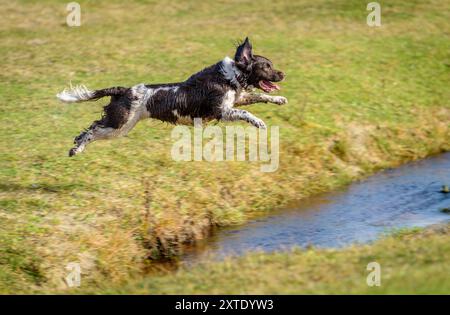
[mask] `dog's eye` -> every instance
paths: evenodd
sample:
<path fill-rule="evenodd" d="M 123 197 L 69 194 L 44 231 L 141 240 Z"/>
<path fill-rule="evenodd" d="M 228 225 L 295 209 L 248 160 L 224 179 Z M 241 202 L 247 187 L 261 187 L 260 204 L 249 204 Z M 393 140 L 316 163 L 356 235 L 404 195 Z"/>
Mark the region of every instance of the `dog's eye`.
<path fill-rule="evenodd" d="M 270 69 L 270 64 L 266 63 L 264 64 L 264 68 L 269 69 Z"/>

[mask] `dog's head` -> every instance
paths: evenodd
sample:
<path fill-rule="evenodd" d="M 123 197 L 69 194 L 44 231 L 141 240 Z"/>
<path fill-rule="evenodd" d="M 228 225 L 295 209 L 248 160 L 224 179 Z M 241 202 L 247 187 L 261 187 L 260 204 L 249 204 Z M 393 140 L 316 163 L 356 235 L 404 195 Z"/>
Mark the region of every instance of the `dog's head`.
<path fill-rule="evenodd" d="M 257 55 L 253 55 L 251 43 L 247 37 L 243 43 L 238 46 L 235 55 L 235 65 L 243 74 L 248 86 L 253 86 L 262 90 L 267 93 L 280 89 L 278 85 L 273 82 L 283 81 L 285 74 L 281 71 L 274 69 L 273 64 L 268 58 Z"/>

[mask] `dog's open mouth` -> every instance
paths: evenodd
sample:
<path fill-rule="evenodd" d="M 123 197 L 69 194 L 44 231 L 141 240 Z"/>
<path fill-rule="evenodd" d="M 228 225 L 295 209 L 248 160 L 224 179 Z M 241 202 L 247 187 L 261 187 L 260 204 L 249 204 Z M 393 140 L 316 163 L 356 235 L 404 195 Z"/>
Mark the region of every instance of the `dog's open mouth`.
<path fill-rule="evenodd" d="M 262 80 L 258 82 L 259 87 L 264 91 L 264 92 L 269 93 L 276 90 L 280 90 L 280 87 L 276 84 L 272 82 L 264 80 Z"/>

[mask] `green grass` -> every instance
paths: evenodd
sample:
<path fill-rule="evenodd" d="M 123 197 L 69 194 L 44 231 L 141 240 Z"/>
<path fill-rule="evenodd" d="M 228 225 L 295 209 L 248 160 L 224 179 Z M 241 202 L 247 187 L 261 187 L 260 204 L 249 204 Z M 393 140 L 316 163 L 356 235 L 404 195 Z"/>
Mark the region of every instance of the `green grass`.
<path fill-rule="evenodd" d="M 74 293 L 133 294 L 448 294 L 450 290 L 450 268 L 448 264 L 450 257 L 450 249 L 449 238 L 450 226 L 443 225 L 433 229 L 421 230 L 404 230 L 382 239 L 371 245 L 355 246 L 342 250 L 298 249 L 287 252 L 269 254 L 259 253 L 249 254 L 241 258 L 229 259 L 223 262 L 215 263 L 210 262 L 189 268 L 182 268 L 176 272 L 163 273 L 142 279 L 130 281 L 118 287 L 104 285 L 97 291 L 80 289 Z M 367 265 L 371 262 L 379 262 L 381 281 L 380 286 L 368 286 L 366 280 L 372 270 L 367 271 Z"/>
<path fill-rule="evenodd" d="M 141 270 L 149 262 L 146 258 L 177 254 L 183 242 L 204 237 L 211 225 L 237 224 L 294 200 L 341 186 L 384 167 L 391 167 L 435 153 L 450 149 L 450 92 L 449 88 L 450 44 L 448 40 L 450 14 L 444 1 L 390 1 L 382 6 L 382 28 L 371 28 L 366 25 L 366 1 L 195 1 L 166 4 L 155 1 L 81 1 L 82 27 L 69 28 L 65 25 L 66 1 L 9 1 L 1 6 L 4 13 L 0 22 L 0 122 L 0 292 L 18 292 L 66 288 L 63 279 L 67 262 L 81 262 L 84 285 L 94 288 L 106 281 L 118 283 Z M 258 163 L 240 162 L 174 162 L 170 156 L 172 126 L 149 120 L 141 123 L 126 137 L 112 141 L 97 142 L 89 146 L 84 154 L 71 159 L 66 156 L 74 136 L 100 116 L 101 108 L 107 101 L 70 105 L 58 103 L 54 95 L 72 82 L 94 88 L 183 80 L 194 72 L 233 53 L 233 41 L 250 35 L 256 53 L 269 56 L 288 75 L 280 93 L 289 99 L 288 106 L 254 105 L 249 109 L 269 125 L 280 125 L 280 167 L 276 173 L 260 173 Z"/>

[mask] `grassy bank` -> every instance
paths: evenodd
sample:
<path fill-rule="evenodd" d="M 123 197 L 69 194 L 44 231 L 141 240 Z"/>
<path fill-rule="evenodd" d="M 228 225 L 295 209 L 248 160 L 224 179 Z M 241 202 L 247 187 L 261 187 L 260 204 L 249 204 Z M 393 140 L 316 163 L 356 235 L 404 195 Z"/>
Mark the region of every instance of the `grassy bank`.
<path fill-rule="evenodd" d="M 250 254 L 238 259 L 231 259 L 218 263 L 207 263 L 191 268 L 183 268 L 175 273 L 163 274 L 132 281 L 117 288 L 105 286 L 98 291 L 81 290 L 76 293 L 133 294 L 448 294 L 450 290 L 450 276 L 448 262 L 450 258 L 450 246 L 449 242 L 450 226 L 441 225 L 427 230 L 406 230 L 397 232 L 370 245 L 362 246 L 355 246 L 342 250 L 297 249 L 289 252 L 269 254 L 259 253 Z M 367 271 L 367 265 L 372 262 L 380 263 L 380 286 L 368 286 L 366 280 L 372 270 Z"/>
<path fill-rule="evenodd" d="M 443 1 L 390 1 L 382 6 L 382 28 L 371 28 L 366 25 L 366 1 L 266 1 L 219 2 L 199 1 L 166 4 L 153 1 L 80 1 L 82 12 L 81 27 L 68 28 L 65 24 L 65 1 L 9 1 L 1 6 L 5 13 L 0 22 L 1 59 L 0 90 L 0 292 L 19 292 L 65 288 L 66 265 L 70 262 L 81 263 L 84 285 L 95 288 L 105 282 L 121 282 L 145 266 L 148 257 L 176 254 L 181 243 L 203 237 L 211 226 L 243 223 L 250 217 L 318 192 L 327 191 L 385 167 L 391 167 L 450 148 L 449 33 L 449 13 Z M 269 125 L 280 125 L 280 166 L 276 173 L 261 173 L 258 162 L 174 162 L 170 155 L 172 126 L 149 120 L 142 122 L 125 138 L 91 144 L 85 153 L 70 160 L 66 155 L 74 136 L 100 116 L 101 108 L 107 101 L 69 105 L 58 103 L 54 95 L 70 82 L 92 88 L 183 80 L 192 73 L 233 53 L 233 40 L 250 35 L 256 53 L 269 56 L 288 75 L 280 93 L 289 99 L 289 104 L 283 107 L 260 104 L 249 109 Z"/>

